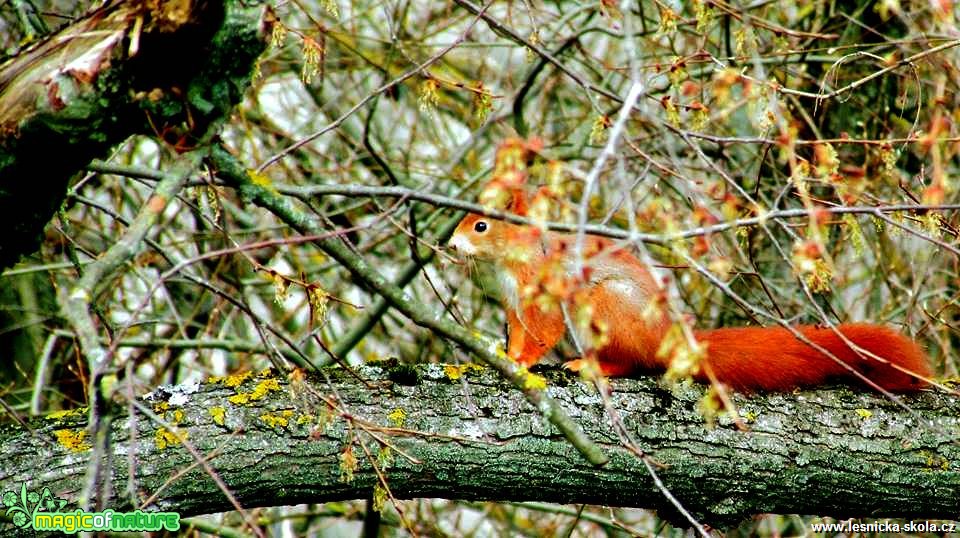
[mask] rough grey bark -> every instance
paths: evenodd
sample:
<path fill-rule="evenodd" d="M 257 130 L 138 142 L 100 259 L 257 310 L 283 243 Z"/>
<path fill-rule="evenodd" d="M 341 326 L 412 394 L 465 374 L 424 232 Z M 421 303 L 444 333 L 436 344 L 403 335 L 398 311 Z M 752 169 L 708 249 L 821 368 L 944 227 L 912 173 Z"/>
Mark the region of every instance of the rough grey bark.
<path fill-rule="evenodd" d="M 245 507 L 366 498 L 378 480 L 361 444 L 376 458 L 387 442 L 392 448 L 385 474 L 392 492 L 398 498 L 433 497 L 482 500 L 540 501 L 643 507 L 673 512 L 638 458 L 619 445 L 597 392 L 563 372 L 546 372 L 549 392 L 611 458 L 600 470 L 586 462 L 520 395 L 491 373 L 469 369 L 458 380 L 440 365 L 421 367 L 361 367 L 359 379 L 331 370 L 332 384 L 315 380 L 291 382 L 269 375 L 208 382 L 192 388 L 159 389 L 143 404 L 187 433 L 187 441 L 203 455 Z M 955 396 L 932 392 L 903 398 L 915 413 L 909 413 L 883 397 L 844 388 L 786 394 L 739 396 L 733 398 L 750 431 L 739 431 L 726 417 L 709 427 L 697 407 L 704 393 L 701 387 L 667 388 L 654 379 L 614 380 L 611 401 L 633 438 L 659 464 L 658 475 L 683 505 L 704 522 L 722 527 L 761 512 L 814 514 L 847 517 L 955 518 L 960 511 L 960 445 L 960 404 Z M 135 458 L 137 504 L 154 495 L 152 508 L 178 511 L 184 516 L 232 509 L 228 501 L 172 432 L 138 413 L 134 428 L 124 415 L 114 422 L 111 467 L 113 497 L 96 503 L 119 510 L 132 506 L 126 494 L 130 454 Z M 84 411 L 33 420 L 31 433 L 9 425 L 0 432 L 0 484 L 37 490 L 48 486 L 56 496 L 76 501 L 91 453 L 83 437 Z M 358 462 L 350 481 L 342 456 L 349 445 Z M 347 414 L 334 414 L 321 397 L 340 402 Z"/>
<path fill-rule="evenodd" d="M 255 3 L 248 5 L 238 0 L 167 2 L 111 0 L 0 66 L 0 229 L 5 230 L 0 243 L 0 269 L 13 264 L 22 256 L 38 248 L 41 230 L 64 200 L 69 179 L 94 158 L 135 133 L 155 135 L 186 150 L 205 134 L 208 126 L 229 113 L 248 84 L 255 60 L 266 46 L 270 17 L 261 18 L 265 8 Z"/>

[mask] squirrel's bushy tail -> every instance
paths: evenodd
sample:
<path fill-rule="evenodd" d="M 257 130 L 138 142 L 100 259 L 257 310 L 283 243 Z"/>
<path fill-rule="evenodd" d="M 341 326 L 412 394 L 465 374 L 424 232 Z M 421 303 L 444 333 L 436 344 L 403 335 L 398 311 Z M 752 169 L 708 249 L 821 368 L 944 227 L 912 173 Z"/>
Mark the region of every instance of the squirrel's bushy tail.
<path fill-rule="evenodd" d="M 917 376 L 930 379 L 931 373 L 928 360 L 922 349 L 911 339 L 888 327 L 865 324 L 841 324 L 837 328 L 852 343 L 888 361 L 887 363 L 854 350 L 830 328 L 813 326 L 795 327 L 805 338 L 832 353 L 842 364 L 799 339 L 783 327 L 767 328 L 751 327 L 696 331 L 697 340 L 707 343 L 707 356 L 701 370 L 709 368 L 718 380 L 738 390 L 784 391 L 798 387 L 819 385 L 830 380 L 842 378 L 870 386 L 850 370 L 855 370 L 883 389 L 896 392 L 914 391 L 929 385 Z M 698 378 L 708 380 L 706 372 L 702 371 Z"/>

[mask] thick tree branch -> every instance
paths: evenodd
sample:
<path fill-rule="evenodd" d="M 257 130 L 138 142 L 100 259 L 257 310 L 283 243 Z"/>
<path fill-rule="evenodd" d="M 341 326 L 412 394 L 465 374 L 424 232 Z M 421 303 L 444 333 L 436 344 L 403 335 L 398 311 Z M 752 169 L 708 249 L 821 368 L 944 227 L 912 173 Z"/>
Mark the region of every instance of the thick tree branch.
<path fill-rule="evenodd" d="M 528 500 L 670 509 L 636 456 L 618 445 L 599 396 L 590 387 L 562 372 L 547 372 L 551 395 L 590 437 L 601 440 L 611 461 L 601 469 L 592 465 L 516 391 L 494 372 L 468 368 L 460 379 L 450 379 L 462 370 L 433 365 L 418 367 L 389 365 L 361 367 L 366 383 L 331 369 L 331 385 L 305 380 L 289 382 L 268 375 L 229 378 L 196 386 L 159 389 L 145 403 L 166 421 L 165 427 L 139 415 L 135 433 L 124 415 L 114 420 L 110 484 L 120 489 L 134 469 L 139 503 L 151 499 L 150 508 L 179 511 L 184 516 L 233 509 L 223 494 L 177 439 L 185 436 L 246 508 L 366 498 L 378 477 L 359 444 L 363 443 L 375 454 L 390 446 L 389 465 L 378 464 L 397 498 L 435 497 L 508 501 Z M 954 396 L 931 392 L 906 399 L 924 423 L 881 397 L 843 389 L 734 398 L 742 416 L 748 417 L 749 431 L 739 431 L 726 417 L 710 428 L 698 410 L 702 388 L 667 389 L 652 378 L 614 381 L 611 401 L 632 436 L 660 466 L 657 474 L 684 506 L 708 524 L 729 525 L 758 512 L 797 513 L 847 517 L 954 518 L 960 509 L 960 471 L 952 463 L 959 459 L 960 404 Z M 0 432 L 0 483 L 37 490 L 48 486 L 56 496 L 75 500 L 91 452 L 83 439 L 86 415 L 83 411 L 32 421 L 32 433 L 10 428 Z M 116 490 L 104 504 L 115 509 L 133 508 Z M 355 469 L 345 467 L 341 456 L 350 445 L 359 461 Z M 126 454 L 136 454 L 136 465 L 128 466 Z"/>

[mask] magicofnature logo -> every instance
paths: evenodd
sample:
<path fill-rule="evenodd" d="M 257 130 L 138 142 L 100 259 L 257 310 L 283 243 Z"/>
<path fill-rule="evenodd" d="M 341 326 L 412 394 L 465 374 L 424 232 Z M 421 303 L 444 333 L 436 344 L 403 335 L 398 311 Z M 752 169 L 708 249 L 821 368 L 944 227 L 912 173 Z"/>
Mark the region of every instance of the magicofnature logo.
<path fill-rule="evenodd" d="M 39 512 L 58 512 L 66 506 L 67 500 L 54 497 L 48 488 L 43 488 L 41 492 L 28 491 L 24 482 L 20 489 L 19 495 L 13 491 L 5 491 L 2 496 L 2 502 L 7 509 L 5 514 L 12 519 L 15 526 L 25 528 L 31 525 L 35 514 Z"/>
<path fill-rule="evenodd" d="M 18 528 L 31 528 L 38 531 L 57 531 L 70 534 L 85 531 L 89 532 L 100 531 L 134 532 L 145 531 L 153 532 L 162 530 L 175 531 L 180 529 L 180 514 L 175 512 L 152 512 L 137 510 L 130 512 L 119 512 L 109 509 L 99 512 L 89 512 L 79 509 L 64 511 L 68 501 L 53 496 L 49 489 L 45 487 L 40 493 L 28 490 L 24 482 L 18 493 L 14 491 L 5 491 L 2 496 L 3 505 L 7 508 L 6 514 Z"/>

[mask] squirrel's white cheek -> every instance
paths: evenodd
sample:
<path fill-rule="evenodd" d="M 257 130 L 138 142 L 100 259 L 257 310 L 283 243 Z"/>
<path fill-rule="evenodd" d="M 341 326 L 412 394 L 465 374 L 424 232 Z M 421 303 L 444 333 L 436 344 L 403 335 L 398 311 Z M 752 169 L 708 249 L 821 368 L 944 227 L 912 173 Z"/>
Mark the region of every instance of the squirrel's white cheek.
<path fill-rule="evenodd" d="M 458 235 L 451 238 L 448 245 L 456 250 L 456 251 L 468 256 L 475 255 L 477 250 L 469 238 L 463 235 Z"/>

